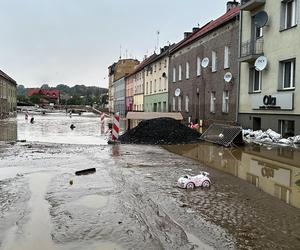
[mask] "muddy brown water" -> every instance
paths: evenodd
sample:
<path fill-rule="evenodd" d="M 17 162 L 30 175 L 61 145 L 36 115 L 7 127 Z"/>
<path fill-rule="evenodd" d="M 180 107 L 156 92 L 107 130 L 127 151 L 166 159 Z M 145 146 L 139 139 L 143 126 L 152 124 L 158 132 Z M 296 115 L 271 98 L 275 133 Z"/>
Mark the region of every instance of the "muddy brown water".
<path fill-rule="evenodd" d="M 70 117 L 50 115 L 35 117 L 36 123 L 32 126 L 25 121 L 22 116 L 18 117 L 18 132 L 11 133 L 28 142 L 14 144 L 0 143 L 0 250 L 33 249 L 64 249 L 300 249 L 300 223 L 299 194 L 300 190 L 299 151 L 280 147 L 273 148 L 254 145 L 240 149 L 234 148 L 226 148 L 206 143 L 187 145 L 168 146 L 165 150 L 158 146 L 120 145 L 109 146 L 105 144 L 105 135 L 100 135 L 98 117 L 71 117 L 78 130 L 70 131 Z M 187 191 L 176 187 L 176 181 L 183 173 L 196 174 L 202 170 L 210 172 L 213 185 L 210 190 L 198 189 Z M 84 176 L 75 176 L 75 171 L 94 167 L 98 170 L 95 174 Z"/>

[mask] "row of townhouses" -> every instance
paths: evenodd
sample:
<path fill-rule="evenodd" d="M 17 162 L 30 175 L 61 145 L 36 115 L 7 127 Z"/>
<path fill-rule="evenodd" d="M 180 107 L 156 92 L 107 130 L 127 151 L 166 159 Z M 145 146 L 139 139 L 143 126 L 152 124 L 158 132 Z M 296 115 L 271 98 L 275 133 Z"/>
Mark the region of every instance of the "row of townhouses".
<path fill-rule="evenodd" d="M 7 75 L 7 74 L 0 70 L 0 119 L 8 117 L 8 116 L 16 111 L 17 101 L 17 82 Z"/>
<path fill-rule="evenodd" d="M 200 27 L 193 28 L 191 32 L 185 32 L 182 40 L 175 44 L 160 49 L 160 53 L 155 53 L 141 62 L 131 59 L 123 59 L 109 67 L 109 107 L 111 112 L 119 112 L 124 117 L 128 111 L 159 112 L 181 112 L 185 122 L 201 123 L 205 126 L 214 123 L 238 124 L 246 128 L 251 128 L 255 130 L 271 128 L 286 137 L 296 134 L 300 134 L 300 88 L 299 66 L 297 60 L 300 56 L 299 0 L 241 0 L 241 4 L 234 1 L 227 2 L 226 11 L 222 16 Z"/>

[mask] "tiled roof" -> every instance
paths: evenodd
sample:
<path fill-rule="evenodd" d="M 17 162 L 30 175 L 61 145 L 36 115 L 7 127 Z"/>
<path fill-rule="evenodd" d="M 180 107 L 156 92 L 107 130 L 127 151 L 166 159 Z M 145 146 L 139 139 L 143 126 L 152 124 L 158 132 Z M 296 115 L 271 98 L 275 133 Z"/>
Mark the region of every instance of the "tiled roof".
<path fill-rule="evenodd" d="M 60 91 L 56 89 L 45 89 L 33 88 L 29 88 L 27 92 L 27 96 L 30 97 L 35 94 L 39 94 L 53 98 L 57 98 L 59 97 Z"/>
<path fill-rule="evenodd" d="M 7 75 L 7 74 L 0 70 L 0 76 L 1 76 L 7 80 L 15 84 L 17 84 L 17 82 L 13 79 Z"/>
<path fill-rule="evenodd" d="M 189 44 L 202 37 L 211 31 L 221 26 L 227 22 L 234 18 L 239 14 L 240 8 L 241 7 L 236 7 L 226 12 L 226 13 L 215 20 L 211 21 L 203 26 L 186 38 L 180 41 L 171 51 L 171 53 L 173 53 L 184 47 Z"/>

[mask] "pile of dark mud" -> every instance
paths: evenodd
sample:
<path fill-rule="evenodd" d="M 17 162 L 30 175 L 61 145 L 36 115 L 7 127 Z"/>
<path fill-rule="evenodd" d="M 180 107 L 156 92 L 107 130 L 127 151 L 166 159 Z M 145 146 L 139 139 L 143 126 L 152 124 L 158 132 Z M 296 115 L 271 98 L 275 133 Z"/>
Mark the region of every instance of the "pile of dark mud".
<path fill-rule="evenodd" d="M 137 144 L 182 144 L 196 142 L 199 138 L 202 135 L 195 130 L 194 130 L 182 124 L 178 121 L 174 119 L 170 118 L 158 118 L 154 119 L 146 120 L 140 122 L 136 127 L 128 131 L 119 137 L 119 141 L 122 143 Z"/>

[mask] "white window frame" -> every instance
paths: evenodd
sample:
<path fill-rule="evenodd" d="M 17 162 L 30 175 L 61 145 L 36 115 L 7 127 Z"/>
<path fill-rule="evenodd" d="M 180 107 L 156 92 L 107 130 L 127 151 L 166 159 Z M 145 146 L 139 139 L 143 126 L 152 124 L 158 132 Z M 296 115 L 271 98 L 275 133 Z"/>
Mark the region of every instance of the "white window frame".
<path fill-rule="evenodd" d="M 188 112 L 189 112 L 189 96 L 186 96 L 185 99 L 185 111 Z"/>
<path fill-rule="evenodd" d="M 210 104 L 210 112 L 212 113 L 216 113 L 216 92 L 212 91 L 211 93 Z"/>
<path fill-rule="evenodd" d="M 176 111 L 176 100 L 175 96 L 173 96 L 172 105 L 173 103 L 172 108 L 173 109 L 171 110 Z"/>
<path fill-rule="evenodd" d="M 297 23 L 297 0 L 288 0 L 283 2 L 284 4 L 284 28 L 287 29 L 292 27 L 296 25 Z M 288 26 L 288 4 L 291 3 L 292 1 L 292 9 L 291 24 L 292 25 Z"/>
<path fill-rule="evenodd" d="M 190 73 L 190 66 L 189 62 L 186 62 L 186 79 L 189 79 Z"/>
<path fill-rule="evenodd" d="M 226 69 L 230 68 L 229 57 L 230 53 L 229 48 L 230 47 L 226 46 L 224 48 L 224 69 Z"/>
<path fill-rule="evenodd" d="M 216 72 L 217 70 L 217 53 L 214 51 L 212 51 L 212 72 Z"/>
<path fill-rule="evenodd" d="M 178 81 L 181 81 L 182 79 L 182 67 L 181 63 L 178 67 L 179 74 L 178 77 Z"/>
<path fill-rule="evenodd" d="M 261 71 L 256 71 L 254 67 L 252 71 L 253 76 L 252 74 L 252 79 L 253 93 L 260 92 L 261 92 L 262 82 L 262 73 Z M 259 89 L 255 90 L 254 87 L 255 89 L 255 74 L 258 72 L 259 76 Z"/>
<path fill-rule="evenodd" d="M 197 60 L 197 76 L 200 76 L 201 74 L 201 59 L 198 55 Z"/>
<path fill-rule="evenodd" d="M 173 83 L 177 82 L 176 81 L 176 67 L 173 67 Z"/>
<path fill-rule="evenodd" d="M 228 90 L 224 90 L 223 93 L 223 97 L 222 108 L 222 112 L 225 113 L 229 113 L 229 92 Z"/>
<path fill-rule="evenodd" d="M 178 111 L 182 111 L 182 97 L 180 96 L 178 96 Z"/>
<path fill-rule="evenodd" d="M 289 60 L 281 62 L 282 64 L 282 89 L 288 90 L 289 89 L 295 89 L 295 78 L 294 80 L 295 76 L 295 60 L 293 59 L 294 60 Z M 290 74 L 291 74 L 290 79 L 289 87 L 285 87 L 285 68 L 287 63 L 291 63 L 291 67 Z"/>

